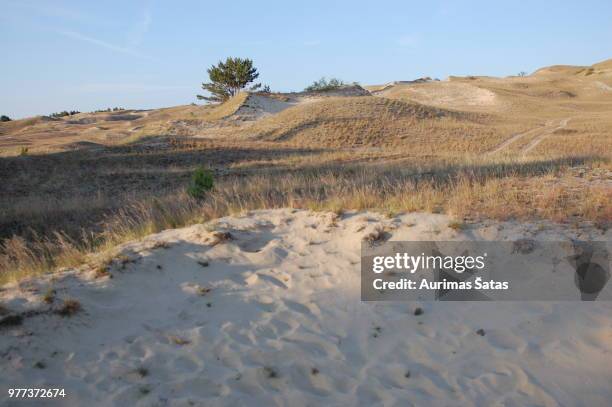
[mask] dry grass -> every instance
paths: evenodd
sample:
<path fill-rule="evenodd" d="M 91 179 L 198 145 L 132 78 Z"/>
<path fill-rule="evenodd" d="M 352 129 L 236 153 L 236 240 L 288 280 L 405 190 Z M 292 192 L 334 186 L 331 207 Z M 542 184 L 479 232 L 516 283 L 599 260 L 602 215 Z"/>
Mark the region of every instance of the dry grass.
<path fill-rule="evenodd" d="M 247 99 L 249 93 L 242 92 L 237 95 L 226 102 L 215 106 L 210 111 L 206 116 L 202 117 L 203 120 L 212 121 L 221 119 L 229 116 L 237 111 Z"/>
<path fill-rule="evenodd" d="M 318 148 L 341 147 L 354 147 L 410 146 L 414 153 L 427 154 L 444 151 L 476 153 L 490 148 L 503 140 L 504 133 L 496 131 L 490 126 L 492 118 L 481 114 L 457 112 L 379 97 L 346 97 L 342 98 L 330 98 L 319 102 L 296 106 L 259 121 L 245 131 L 248 136 L 260 140 L 278 141 L 287 142 L 293 145 Z"/>
<path fill-rule="evenodd" d="M 64 317 L 69 317 L 73 316 L 82 310 L 82 307 L 79 301 L 74 299 L 65 299 L 60 307 L 56 311 L 57 314 Z"/>
<path fill-rule="evenodd" d="M 102 148 L 107 145 L 122 145 L 132 143 L 151 135 L 172 134 L 177 125 L 200 125 L 206 127 L 212 122 L 218 121 L 234 114 L 245 101 L 249 94 L 241 93 L 223 104 L 189 105 L 145 111 L 129 110 L 113 112 L 84 113 L 62 118 L 50 118 L 42 116 L 26 119 L 0 123 L 0 156 L 12 156 L 19 155 L 23 148 L 28 148 L 30 153 L 38 154 L 86 148 Z M 3 135 L 10 136 L 3 139 Z"/>
<path fill-rule="evenodd" d="M 93 253 L 110 250 L 118 244 L 169 228 L 173 228 L 255 209 L 289 207 L 319 210 L 370 209 L 393 213 L 412 211 L 446 212 L 460 218 L 532 219 L 536 218 L 560 221 L 592 221 L 604 225 L 612 219 L 610 203 L 611 191 L 604 185 L 590 184 L 570 171 L 579 164 L 585 168 L 609 167 L 606 161 L 577 158 L 566 158 L 556 160 L 495 162 L 482 160 L 465 164 L 445 162 L 434 165 L 411 167 L 407 162 L 339 165 L 329 165 L 317 168 L 302 168 L 291 173 L 269 170 L 246 176 L 229 176 L 218 181 L 215 189 L 202 201 L 193 200 L 183 192 L 177 192 L 164 198 L 151 198 L 136 201 L 117 210 L 105 218 L 99 233 L 83 233 L 81 239 L 69 239 L 61 234 L 27 242 L 21 237 L 6 239 L 2 244 L 0 258 L 3 281 L 48 271 L 60 267 L 74 266 L 82 263 Z"/>

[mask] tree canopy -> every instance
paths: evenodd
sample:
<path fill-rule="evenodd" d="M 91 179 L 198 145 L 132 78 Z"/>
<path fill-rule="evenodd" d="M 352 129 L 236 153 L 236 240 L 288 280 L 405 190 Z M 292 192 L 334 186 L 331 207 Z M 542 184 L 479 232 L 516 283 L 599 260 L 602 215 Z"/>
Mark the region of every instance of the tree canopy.
<path fill-rule="evenodd" d="M 207 71 L 211 82 L 202 84 L 202 88 L 210 93 L 210 96 L 197 95 L 197 98 L 215 102 L 223 102 L 239 93 L 244 88 L 253 81 L 258 78 L 259 74 L 253 65 L 253 61 L 249 59 L 236 58 L 228 57 L 225 62 L 221 61 L 216 65 L 211 66 Z M 249 89 L 255 90 L 262 86 L 260 84 L 255 84 Z"/>

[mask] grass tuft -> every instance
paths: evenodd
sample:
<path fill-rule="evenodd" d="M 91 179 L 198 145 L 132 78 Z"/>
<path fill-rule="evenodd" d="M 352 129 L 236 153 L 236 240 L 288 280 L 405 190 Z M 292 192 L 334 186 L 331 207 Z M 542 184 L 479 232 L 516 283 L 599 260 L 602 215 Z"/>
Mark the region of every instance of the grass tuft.
<path fill-rule="evenodd" d="M 63 303 L 56 311 L 57 314 L 64 317 L 70 317 L 75 315 L 82 310 L 82 306 L 81 306 L 80 302 L 74 299 L 65 299 Z"/>

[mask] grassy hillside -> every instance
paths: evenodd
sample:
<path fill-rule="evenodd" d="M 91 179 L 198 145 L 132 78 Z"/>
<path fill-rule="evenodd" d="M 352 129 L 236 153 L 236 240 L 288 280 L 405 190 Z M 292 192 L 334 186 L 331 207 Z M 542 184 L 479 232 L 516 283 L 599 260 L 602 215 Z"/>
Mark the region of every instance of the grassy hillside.
<path fill-rule="evenodd" d="M 485 125 L 491 119 L 483 115 L 458 112 L 390 99 L 370 96 L 362 97 L 334 98 L 296 106 L 285 110 L 276 115 L 259 121 L 247 132 L 257 139 L 272 141 L 281 141 L 301 146 L 318 147 L 345 147 L 368 146 L 372 147 L 408 145 L 416 152 L 452 151 L 477 152 L 487 148 L 497 142 L 499 138 Z"/>

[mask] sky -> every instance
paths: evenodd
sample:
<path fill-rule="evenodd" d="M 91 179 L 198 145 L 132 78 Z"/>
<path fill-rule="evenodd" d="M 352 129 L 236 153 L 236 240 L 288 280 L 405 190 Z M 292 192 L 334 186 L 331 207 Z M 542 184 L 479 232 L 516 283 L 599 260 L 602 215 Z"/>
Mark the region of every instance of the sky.
<path fill-rule="evenodd" d="M 273 91 L 297 91 L 323 76 L 364 84 L 377 84 L 426 76 L 443 79 L 450 75 L 514 75 L 521 71 L 531 72 L 543 66 L 556 64 L 589 65 L 612 57 L 612 1 L 474 1 L 317 1 L 179 1 L 58 1 L 0 0 L 0 113 L 19 118 L 65 110 L 91 111 L 108 107 L 153 108 L 200 102 L 195 99 L 207 77 L 206 68 L 229 56 L 252 58 L 260 73 L 258 81 L 269 85 Z"/>

